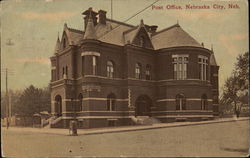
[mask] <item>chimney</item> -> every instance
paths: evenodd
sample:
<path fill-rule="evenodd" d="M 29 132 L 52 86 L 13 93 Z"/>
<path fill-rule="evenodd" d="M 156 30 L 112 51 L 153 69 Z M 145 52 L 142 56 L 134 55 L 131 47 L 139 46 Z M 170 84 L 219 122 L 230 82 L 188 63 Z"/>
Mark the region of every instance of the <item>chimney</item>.
<path fill-rule="evenodd" d="M 91 6 L 90 8 L 82 13 L 82 15 L 85 15 L 84 20 L 84 28 L 85 30 L 89 19 L 90 14 L 91 14 L 94 25 L 94 27 L 97 23 L 97 17 L 96 16 L 98 13 L 94 11 L 93 10 Z"/>
<path fill-rule="evenodd" d="M 106 11 L 102 10 L 100 10 L 98 11 L 99 17 L 99 23 L 104 24 L 105 26 L 106 22 Z"/>
<path fill-rule="evenodd" d="M 148 25 L 144 25 L 147 31 L 150 32 L 150 26 Z"/>
<path fill-rule="evenodd" d="M 155 33 L 158 27 L 159 26 L 153 25 L 149 27 L 151 28 L 150 29 L 151 33 Z"/>

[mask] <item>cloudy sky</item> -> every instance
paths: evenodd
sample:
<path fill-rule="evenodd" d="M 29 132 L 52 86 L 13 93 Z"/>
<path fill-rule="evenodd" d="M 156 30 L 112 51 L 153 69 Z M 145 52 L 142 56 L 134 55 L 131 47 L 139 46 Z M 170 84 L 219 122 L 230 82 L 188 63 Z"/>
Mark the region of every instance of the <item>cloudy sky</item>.
<path fill-rule="evenodd" d="M 83 30 L 83 18 L 81 13 L 90 7 L 97 11 L 100 9 L 106 10 L 108 18 L 110 18 L 110 0 L 97 0 L 93 1 L 87 0 L 10 0 L 1 2 L 1 79 L 2 89 L 4 89 L 5 80 L 3 70 L 7 67 L 12 72 L 9 77 L 9 89 L 22 89 L 27 87 L 32 84 L 38 87 L 44 87 L 48 85 L 50 78 L 50 62 L 49 58 L 53 53 L 58 33 L 62 36 L 63 25 L 66 21 L 69 27 Z M 210 0 L 204 1 L 182 1 L 160 0 L 154 5 L 159 6 L 174 5 L 181 6 L 183 10 L 171 9 L 154 10 L 150 7 L 127 22 L 137 26 L 142 18 L 146 24 L 153 25 L 158 25 L 158 31 L 177 23 L 177 19 L 183 29 L 193 36 L 199 43 L 203 42 L 206 47 L 210 49 L 212 44 L 220 69 L 220 86 L 222 86 L 226 78 L 230 75 L 238 54 L 248 51 L 248 14 L 247 2 L 243 0 L 233 1 L 214 1 Z M 136 1 L 130 0 L 113 0 L 113 19 L 123 21 L 153 3 L 156 0 L 140 0 Z M 187 4 L 194 5 L 208 5 L 211 9 L 185 9 Z M 237 9 L 229 9 L 228 4 L 236 4 L 240 7 Z M 213 5 L 223 5 L 226 9 L 213 9 Z M 10 38 L 13 45 L 7 44 Z"/>

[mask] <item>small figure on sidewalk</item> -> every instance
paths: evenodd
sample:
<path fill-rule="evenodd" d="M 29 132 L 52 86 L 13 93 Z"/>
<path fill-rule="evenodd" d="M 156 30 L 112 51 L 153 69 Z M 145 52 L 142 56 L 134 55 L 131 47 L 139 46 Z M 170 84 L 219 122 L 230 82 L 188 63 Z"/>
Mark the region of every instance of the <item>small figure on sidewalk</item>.
<path fill-rule="evenodd" d="M 73 120 L 71 122 L 70 120 L 69 133 L 69 134 L 73 136 L 77 136 L 78 135 L 77 132 L 77 121 Z"/>

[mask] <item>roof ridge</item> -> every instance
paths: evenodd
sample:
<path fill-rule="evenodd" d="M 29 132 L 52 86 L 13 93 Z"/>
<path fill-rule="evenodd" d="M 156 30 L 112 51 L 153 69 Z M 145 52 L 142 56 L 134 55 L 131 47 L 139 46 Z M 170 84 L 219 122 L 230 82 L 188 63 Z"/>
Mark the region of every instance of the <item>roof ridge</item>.
<path fill-rule="evenodd" d="M 178 24 L 175 24 L 166 28 L 163 29 L 151 35 L 154 36 L 162 32 L 166 31 L 175 27 L 179 27 L 181 26 L 177 23 Z"/>
<path fill-rule="evenodd" d="M 129 24 L 119 21 L 111 19 L 106 18 L 108 19 L 105 20 L 113 22 L 124 25 L 131 27 L 136 27 L 133 25 Z"/>
<path fill-rule="evenodd" d="M 68 27 L 69 30 L 81 33 L 85 33 L 84 32 L 83 30 L 80 30 L 73 28 Z"/>
<path fill-rule="evenodd" d="M 123 32 L 123 34 L 126 34 L 132 31 L 133 31 L 139 27 L 139 25 L 136 26 Z"/>

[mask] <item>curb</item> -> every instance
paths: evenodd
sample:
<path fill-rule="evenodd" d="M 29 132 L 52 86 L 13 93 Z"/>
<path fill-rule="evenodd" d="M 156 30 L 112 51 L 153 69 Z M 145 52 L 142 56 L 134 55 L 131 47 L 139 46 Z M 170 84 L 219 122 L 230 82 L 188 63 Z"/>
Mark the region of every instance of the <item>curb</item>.
<path fill-rule="evenodd" d="M 250 120 L 250 118 L 242 118 L 242 119 L 220 120 L 216 120 L 200 122 L 191 122 L 187 124 L 188 123 L 178 124 L 174 124 L 172 125 L 168 123 L 164 124 L 163 122 L 162 126 L 147 126 L 143 127 L 137 126 L 136 128 L 130 127 L 128 125 L 129 129 L 118 129 L 114 128 L 114 130 L 100 131 L 99 132 L 97 128 L 97 131 L 83 131 L 82 133 L 80 132 L 79 131 L 78 136 L 83 135 L 92 135 L 99 134 L 112 133 L 127 132 L 138 131 L 147 130 L 164 128 L 181 127 L 187 126 L 202 125 L 220 123 L 230 122 L 243 121 Z M 19 132 L 26 132 L 35 133 L 48 134 L 59 135 L 70 136 L 66 130 L 64 131 L 57 132 L 49 131 L 43 131 L 36 129 L 38 131 L 16 131 Z M 12 130 L 15 131 L 17 130 Z"/>
<path fill-rule="evenodd" d="M 79 134 L 77 135 L 93 135 L 98 134 L 111 133 L 128 132 L 136 131 L 145 130 L 158 129 L 163 128 L 180 127 L 186 126 L 199 125 L 212 124 L 217 123 L 232 122 L 241 121 L 250 120 L 250 118 L 243 118 L 245 119 L 235 120 L 226 120 L 222 121 L 208 122 L 201 122 L 203 123 L 198 122 L 189 124 L 183 124 L 173 125 L 169 125 L 154 127 L 149 127 L 134 129 L 128 129 L 113 131 L 106 131 L 94 132 Z"/>

